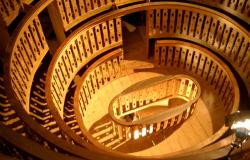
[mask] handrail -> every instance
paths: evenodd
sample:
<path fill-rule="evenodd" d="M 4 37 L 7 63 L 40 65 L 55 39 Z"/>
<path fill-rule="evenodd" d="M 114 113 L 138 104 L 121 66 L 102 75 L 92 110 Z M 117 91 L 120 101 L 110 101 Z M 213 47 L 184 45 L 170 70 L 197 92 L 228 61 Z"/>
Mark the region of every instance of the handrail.
<path fill-rule="evenodd" d="M 225 107 L 225 113 L 228 114 L 235 112 L 238 110 L 240 98 L 239 88 L 237 82 L 230 69 L 216 56 L 206 49 L 192 43 L 180 40 L 157 40 L 155 46 L 155 56 L 154 54 L 155 65 L 157 68 L 162 67 L 173 67 L 177 69 L 187 71 L 197 75 L 201 77 L 211 85 L 221 97 L 224 103 Z M 167 48 L 174 48 L 178 51 L 182 50 L 180 57 L 171 57 L 171 53 L 166 57 L 165 51 L 162 51 Z M 225 95 L 229 96 L 233 96 L 233 98 L 227 97 Z M 184 58 L 187 55 L 186 63 Z M 190 57 L 194 57 L 193 61 Z M 200 60 L 197 59 L 200 57 Z M 172 64 L 169 62 L 173 62 Z"/>
<path fill-rule="evenodd" d="M 5 63 L 5 71 L 8 71 L 9 74 L 6 73 L 5 80 L 13 91 L 17 97 L 17 98 L 21 103 L 24 109 L 29 113 L 29 104 L 30 92 L 32 83 L 35 73 L 39 66 L 42 60 L 49 50 L 45 37 L 42 30 L 40 22 L 38 18 L 38 14 L 54 0 L 47 0 L 45 1 L 41 1 L 34 6 L 26 15 L 18 26 L 10 40 L 9 44 L 6 50 L 8 56 L 7 59 L 8 63 Z"/>
<path fill-rule="evenodd" d="M 30 117 L 27 113 L 29 109 L 29 95 L 28 97 L 31 87 L 32 81 L 34 77 L 35 73 L 39 66 L 43 58 L 47 53 L 49 49 L 46 41 L 42 31 L 41 25 L 38 18 L 38 14 L 46 8 L 54 0 L 43 0 L 45 1 L 40 1 L 28 11 L 23 19 L 16 29 L 13 34 L 6 50 L 8 57 L 6 57 L 8 63 L 4 63 L 4 70 L 6 73 L 4 79 L 6 86 L 7 95 L 12 106 L 15 110 L 20 118 L 28 127 L 28 129 L 39 137 L 51 144 L 69 153 L 82 157 L 89 157 L 89 158 L 93 157 L 88 150 L 80 147 L 75 146 L 63 140 L 52 134 L 40 125 Z M 18 78 L 19 82 L 18 83 L 19 87 L 13 88 L 13 77 L 11 77 L 10 72 L 14 66 L 19 72 L 15 72 L 20 75 Z M 23 38 L 27 38 L 27 43 L 30 39 L 31 44 L 26 43 L 25 47 L 30 50 L 26 52 L 23 49 L 23 54 L 16 54 L 21 50 L 16 51 L 18 43 L 24 46 L 25 41 L 19 42 Z M 95 147 L 91 145 L 87 145 L 91 149 L 98 153 L 102 152 L 95 149 Z M 29 32 L 34 32 L 35 33 L 32 38 Z M 29 48 L 34 45 L 35 45 L 35 48 Z M 13 62 L 13 57 L 17 59 Z M 23 89 L 20 93 L 19 89 Z M 24 55 L 26 58 L 22 59 Z M 19 67 L 15 66 L 19 64 Z M 17 95 L 18 97 L 13 96 Z M 29 59 L 32 58 L 33 60 Z"/>
<path fill-rule="evenodd" d="M 104 1 L 106 2 L 99 0 L 87 0 L 85 3 L 81 2 L 77 3 L 73 0 L 65 1 L 60 0 L 56 0 L 57 2 L 57 9 L 60 14 L 60 19 L 62 22 L 65 31 L 69 30 L 76 25 L 87 19 L 91 17 L 109 10 L 112 8 L 121 8 L 134 5 L 139 3 L 141 4 L 148 3 L 148 1 L 146 0 L 113 0 L 115 1 L 110 0 Z M 225 1 L 216 0 L 209 2 L 201 0 L 186 0 L 185 3 L 194 3 L 207 6 L 207 7 L 211 7 L 221 9 L 230 14 L 233 13 L 234 16 L 236 16 L 244 21 L 249 24 L 250 24 L 249 12 L 250 12 L 250 1 L 248 0 L 235 1 L 223 0 Z M 162 0 L 152 0 L 152 2 L 162 2 Z M 170 2 L 172 1 L 167 1 Z"/>
<path fill-rule="evenodd" d="M 207 82 L 218 95 L 218 97 L 221 101 L 224 106 L 225 110 L 224 111 L 226 115 L 236 112 L 239 108 L 240 96 L 239 88 L 236 80 L 233 74 L 229 68 L 219 58 L 213 54 L 208 50 L 200 46 L 181 40 L 173 40 L 158 40 L 155 45 L 154 62 L 155 67 L 159 69 L 162 68 L 167 68 L 171 67 L 184 73 L 189 72 L 203 79 Z M 195 148 L 196 149 L 213 142 L 223 135 L 228 129 L 223 125 L 216 133 L 203 143 L 202 143 Z M 171 57 L 172 53 L 173 52 L 169 51 L 174 49 L 180 54 L 177 56 Z M 190 57 L 194 57 L 193 61 L 189 56 Z M 168 52 L 168 55 L 165 53 Z M 199 56 L 199 60 L 197 59 Z M 165 50 L 170 49 L 167 51 Z"/>
<path fill-rule="evenodd" d="M 85 24 L 80 28 L 79 28 L 71 34 L 65 42 L 61 45 L 60 50 L 63 50 L 64 46 L 72 40 L 83 30 L 96 24 L 101 23 L 106 20 L 114 18 L 114 16 L 119 17 L 120 17 L 127 14 L 135 12 L 140 11 L 157 8 L 161 7 L 167 4 L 167 6 L 171 7 L 175 6 L 187 8 L 197 8 L 197 9 L 206 11 L 212 14 L 213 13 L 217 13 L 215 14 L 220 15 L 221 18 L 225 18 L 227 20 L 231 21 L 240 28 L 242 28 L 243 31 L 245 31 L 242 27 L 238 26 L 236 22 L 233 21 L 233 20 L 222 14 L 207 8 L 189 4 L 179 4 L 168 2 L 161 2 L 163 3 L 156 2 L 154 3 L 153 2 L 149 3 L 131 6 L 126 8 L 122 8 L 118 10 L 113 11 L 95 19 Z M 54 117 L 58 117 L 58 120 L 61 120 L 57 112 L 58 111 L 54 109 L 56 108 L 51 107 L 51 110 L 55 110 L 54 111 L 53 115 L 58 115 Z M 58 53 L 53 57 L 57 57 L 57 58 L 54 58 L 51 65 L 54 65 L 56 59 L 58 58 Z M 52 100 L 49 104 L 53 104 Z M 50 82 L 49 78 L 47 81 Z"/>
<path fill-rule="evenodd" d="M 90 66 L 89 67 L 82 76 L 76 89 L 74 97 L 74 108 L 76 116 L 76 118 L 83 133 L 87 138 L 89 140 L 94 144 L 99 147 L 103 149 L 105 149 L 105 147 L 101 145 L 90 135 L 83 122 L 83 115 L 88 106 L 88 102 L 98 91 L 100 88 L 116 78 L 120 77 L 122 73 L 122 69 L 121 71 L 123 60 L 123 50 L 121 49 L 117 49 L 107 54 L 96 61 Z M 94 78 L 91 80 L 94 85 L 92 89 L 91 88 L 89 89 L 94 91 L 91 93 L 91 97 L 86 94 L 85 95 L 85 90 L 87 90 L 86 85 L 88 81 L 89 83 L 89 76 L 94 77 L 95 73 L 97 74 L 96 78 Z M 103 72 L 109 70 L 112 74 L 109 76 L 110 80 L 107 80 L 107 78 L 104 74 L 102 77 L 102 69 L 98 68 L 103 68 Z M 112 60 L 113 62 L 113 66 L 110 62 L 109 64 L 114 67 L 107 69 L 102 67 L 107 65 L 104 63 Z M 104 84 L 102 84 L 102 79 L 104 80 Z"/>
<path fill-rule="evenodd" d="M 64 43 L 59 48 L 53 57 L 51 62 L 47 73 L 46 84 L 45 88 L 46 92 L 45 96 L 49 105 L 50 110 L 61 129 L 65 131 L 72 138 L 77 142 L 84 146 L 89 146 L 89 144 L 78 136 L 67 126 L 62 118 L 64 114 L 64 105 L 66 94 L 71 83 L 75 76 L 82 68 L 87 66 L 89 62 L 98 56 L 102 55 L 111 50 L 117 47 L 121 47 L 122 43 L 121 20 L 118 16 L 117 18 L 111 18 L 104 21 L 87 26 L 82 27 L 76 35 L 72 35 L 68 37 Z"/>
<path fill-rule="evenodd" d="M 156 7 L 148 10 L 147 15 L 147 20 L 148 37 L 149 39 L 158 38 L 179 38 L 198 43 L 209 48 L 215 52 L 220 55 L 234 67 L 241 77 L 245 84 L 247 89 L 250 97 L 250 85 L 249 83 L 250 79 L 249 75 L 250 59 L 250 33 L 236 22 L 230 18 L 225 15 L 209 9 L 201 7 L 188 7 L 188 5 L 180 7 L 178 6 L 163 6 L 161 7 Z M 174 12 L 177 10 L 179 12 Z M 162 23 L 159 22 L 162 20 Z"/>
<path fill-rule="evenodd" d="M 188 108 L 191 108 L 191 106 L 195 106 L 199 98 L 201 93 L 201 89 L 198 82 L 189 76 L 185 75 L 176 75 L 172 77 L 157 81 L 157 84 L 144 86 L 142 89 L 135 90 L 131 92 L 125 94 L 121 93 L 112 99 L 109 105 L 109 114 L 113 120 L 117 123 L 121 125 L 128 126 L 144 125 L 158 123 L 165 121 L 179 115 L 180 114 L 184 113 Z M 166 93 L 162 91 L 159 91 L 165 93 L 165 95 L 163 96 L 157 97 L 161 99 L 156 100 L 152 99 L 152 102 L 147 104 L 148 105 L 155 102 L 156 103 L 165 99 L 172 100 L 170 99 L 177 98 L 177 97 L 183 99 L 187 100 L 187 102 L 181 105 L 177 106 L 173 108 L 165 109 L 165 111 L 152 115 L 152 116 L 137 120 L 131 121 L 128 122 L 121 119 L 125 114 L 126 113 L 130 111 L 135 112 L 139 111 L 144 109 L 144 106 L 133 106 L 133 108 L 128 109 L 123 108 L 121 102 L 122 97 L 123 97 L 135 94 L 139 92 L 146 93 L 142 91 L 147 89 L 148 88 L 156 88 L 155 90 L 160 89 L 160 90 L 165 89 L 166 89 Z M 188 84 L 188 86 L 184 93 L 183 91 L 185 85 L 185 81 L 189 81 L 190 87 Z M 165 86 L 175 86 L 175 90 L 170 90 Z M 128 103 L 132 100 L 133 102 L 131 103 L 136 103 L 133 99 L 128 99 Z M 186 95 L 186 93 L 185 92 L 192 92 L 193 94 Z M 125 113 L 119 113 L 118 115 L 117 111 L 122 111 Z M 181 81 L 183 83 L 177 83 L 177 81 Z M 192 91 L 192 87 L 193 88 L 197 91 Z M 157 88 L 157 85 L 158 86 L 162 88 Z"/>
<path fill-rule="evenodd" d="M 0 1 L 0 15 L 3 20 L 4 21 L 6 26 L 9 26 L 14 20 L 18 15 L 22 7 L 22 2 L 18 0 L 11 0 L 7 1 Z"/>
<path fill-rule="evenodd" d="M 11 95 L 14 95 L 14 93 L 13 91 Z M 22 106 L 20 105 L 16 105 L 20 107 Z M 136 8 L 134 11 L 137 10 Z M 140 9 L 143 10 L 145 9 Z M 140 10 L 139 8 L 138 10 Z M 130 10 L 129 12 L 131 12 Z M 248 62 L 247 60 L 246 62 Z M 6 68 L 8 68 L 7 66 Z M 132 8 L 133 8 L 133 7 L 132 6 Z M 249 34 L 248 33 L 248 35 L 249 35 Z M 13 44 L 13 46 L 14 46 L 14 45 Z"/>

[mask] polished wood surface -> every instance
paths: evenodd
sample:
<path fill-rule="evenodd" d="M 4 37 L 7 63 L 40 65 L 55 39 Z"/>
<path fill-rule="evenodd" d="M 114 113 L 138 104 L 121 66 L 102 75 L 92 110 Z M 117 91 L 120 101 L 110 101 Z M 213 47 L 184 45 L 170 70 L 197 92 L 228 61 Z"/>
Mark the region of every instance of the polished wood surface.
<path fill-rule="evenodd" d="M 81 53 L 79 49 L 77 35 L 82 30 L 86 30 L 91 54 L 96 55 L 101 47 L 100 55 L 105 54 L 117 47 L 122 47 L 122 32 L 116 26 L 120 18 L 130 13 L 141 11 L 152 12 L 153 21 L 147 20 L 146 31 L 146 47 L 152 47 L 149 41 L 154 41 L 160 38 L 181 38 L 208 48 L 223 58 L 233 66 L 243 80 L 249 92 L 249 63 L 249 37 L 248 26 L 250 22 L 249 17 L 249 0 L 232 1 L 228 0 L 207 2 L 196 0 L 186 1 L 197 4 L 170 2 L 150 2 L 142 0 L 120 0 L 110 1 L 88 0 L 82 1 L 70 0 L 66 1 L 54 0 L 43 0 L 24 6 L 25 14 L 19 25 L 11 36 L 9 42 L 3 45 L 6 49 L 8 56 L 0 59 L 6 60 L 4 84 L 8 84 L 4 88 L 8 94 L 9 103 L 3 95 L 3 106 L 7 106 L 1 114 L 6 120 L 5 124 L 14 130 L 24 132 L 34 141 L 57 152 L 75 155 L 91 159 L 100 158 L 102 154 L 95 156 L 90 153 L 100 153 L 97 149 L 89 144 L 76 127 L 75 114 L 72 110 L 72 101 L 66 98 L 66 93 L 76 74 L 82 66 L 77 69 L 77 53 Z M 203 68 L 199 60 L 205 57 L 195 53 L 186 59 L 190 66 L 196 64 L 190 70 L 191 75 L 197 78 L 208 70 L 210 76 L 202 76 L 203 80 L 211 87 L 212 93 L 207 94 L 208 99 L 204 104 L 210 103 L 217 99 L 223 101 L 217 105 L 223 106 L 225 115 L 237 109 L 239 95 L 233 81 L 234 76 L 224 74 L 224 63 L 209 65 Z M 46 12 L 46 8 L 50 10 L 52 23 L 60 46 L 52 61 L 46 84 L 48 88 L 44 90 L 44 82 L 39 83 L 40 87 L 35 89 L 51 94 L 50 90 L 56 87 L 54 96 L 59 93 L 57 101 L 52 101 L 52 97 L 42 95 L 32 91 L 34 77 L 44 57 L 50 50 L 43 28 L 40 21 L 40 12 Z M 13 1 L 1 0 L 0 4 L 1 22 L 5 22 L 4 33 L 8 33 L 9 26 L 18 24 L 18 15 L 24 1 Z M 174 70 L 179 67 L 180 54 L 170 53 L 172 57 L 160 51 L 158 64 L 162 67 L 173 67 Z M 203 153 L 199 149 L 215 140 L 223 134 L 226 129 L 218 131 L 204 143 L 192 147 Z M 123 73 L 131 75 L 133 72 L 131 64 L 140 65 L 141 70 L 147 62 L 139 63 L 132 61 L 126 64 L 126 70 L 122 68 Z M 47 125 L 41 126 L 38 121 L 47 123 L 50 116 L 54 118 L 61 128 L 55 125 L 55 130 Z M 106 150 L 104 159 L 112 156 L 132 158 L 123 154 L 119 154 Z M 54 65 L 60 70 L 64 67 L 61 77 L 54 81 L 50 80 L 56 77 Z M 51 128 L 53 133 L 62 132 L 64 136 L 55 137 L 43 127 Z M 109 148 L 121 142 L 116 139 L 112 143 L 106 144 Z M 88 62 L 95 63 L 100 57 L 93 56 Z M 107 72 L 107 68 L 105 72 L 107 79 L 116 74 Z M 47 109 L 43 110 L 48 104 L 52 114 L 48 115 Z M 63 84 L 61 89 L 55 83 L 65 83 L 67 80 L 67 84 Z M 62 100 L 61 107 L 55 106 L 58 101 Z M 86 86 L 88 87 L 92 85 L 91 77 Z M 79 144 L 90 149 L 89 151 L 78 146 Z M 109 30 L 97 33 L 99 29 L 105 29 Z M 141 52 L 139 59 L 147 54 Z M 57 14 L 53 14 L 53 10 L 60 10 Z M 213 98 L 214 89 L 218 97 Z M 33 120 L 27 113 L 31 114 L 37 121 Z M 15 145 L 21 148 L 19 140 Z M 113 45 L 113 40 L 118 41 L 117 45 Z M 106 66 L 113 65 L 108 60 Z M 159 48 L 169 47 L 164 44 Z M 107 23 L 107 27 L 103 27 L 103 23 Z M 221 147 L 213 147 L 210 151 Z M 223 146 L 229 143 L 224 143 L 219 145 Z M 87 69 L 89 65 L 83 65 Z M 63 112 L 57 112 L 61 108 Z M 159 128 L 158 124 L 153 128 Z M 13 105 L 10 110 L 9 104 Z M 79 24 L 84 24 L 80 28 Z M 105 40 L 105 35 L 109 40 Z M 83 53 L 89 55 L 87 51 Z M 15 5 L 16 2 L 21 5 Z M 197 54 L 199 58 L 195 58 Z"/>

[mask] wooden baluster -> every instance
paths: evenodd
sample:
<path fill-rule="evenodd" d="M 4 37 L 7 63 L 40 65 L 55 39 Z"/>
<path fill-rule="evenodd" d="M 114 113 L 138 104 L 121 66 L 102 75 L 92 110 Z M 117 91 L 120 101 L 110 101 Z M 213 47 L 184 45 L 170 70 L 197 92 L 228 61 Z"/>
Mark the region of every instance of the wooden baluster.
<path fill-rule="evenodd" d="M 82 61 L 86 58 L 85 54 L 86 52 L 84 50 L 83 45 L 82 36 L 79 36 L 79 40 L 76 40 L 76 47 L 78 51 L 78 55 L 76 56 L 77 58 L 78 64 L 82 63 Z"/>
<path fill-rule="evenodd" d="M 115 35 L 115 31 L 114 20 L 110 20 L 109 22 L 108 20 L 109 34 L 111 44 L 116 42 L 115 38 L 116 36 Z"/>
<path fill-rule="evenodd" d="M 173 47 L 169 46 L 168 48 L 167 55 L 167 65 L 168 67 L 172 67 L 173 57 Z"/>
<path fill-rule="evenodd" d="M 233 46 L 231 53 L 231 57 L 230 55 L 232 61 L 235 62 L 238 56 L 239 52 L 241 48 L 242 42 L 244 41 L 244 37 L 243 36 L 239 34 L 236 40 L 234 45 Z"/>
<path fill-rule="evenodd" d="M 245 6 L 245 10 L 244 8 L 243 14 L 245 17 L 249 17 L 250 7 L 250 2 L 248 1 L 244 2 L 246 3 Z"/>
<path fill-rule="evenodd" d="M 202 35 L 203 23 L 205 23 L 205 15 L 201 13 L 199 13 L 199 16 L 197 20 L 197 24 L 195 34 L 195 38 L 197 39 L 201 39 Z"/>
<path fill-rule="evenodd" d="M 166 55 L 167 49 L 165 46 L 162 46 L 161 49 L 161 55 L 160 53 L 161 56 L 160 57 L 161 61 L 160 59 L 160 64 L 161 66 L 165 66 L 166 65 L 167 53 Z M 159 62 L 158 61 L 158 63 L 159 63 Z"/>
<path fill-rule="evenodd" d="M 196 29 L 196 24 L 198 23 L 196 23 L 198 19 L 199 16 L 198 15 L 196 12 L 192 12 L 190 22 L 189 30 L 188 35 L 192 36 L 190 37 L 195 37 Z"/>
<path fill-rule="evenodd" d="M 189 51 L 184 48 L 181 48 L 180 62 L 180 68 L 183 69 L 185 68 L 186 58 L 186 53 Z"/>
<path fill-rule="evenodd" d="M 188 33 L 189 23 L 190 15 L 190 11 L 185 10 L 184 13 L 183 26 L 182 31 L 183 35 L 187 35 Z"/>
<path fill-rule="evenodd" d="M 247 63 L 245 62 L 249 59 L 246 57 L 250 57 L 250 54 L 247 54 L 247 49 L 250 45 L 250 44 L 245 38 L 243 41 L 237 57 L 236 60 L 236 65 L 240 67 L 243 66 L 245 66 L 243 65 Z M 250 49 L 249 50 L 250 52 Z"/>
<path fill-rule="evenodd" d="M 183 78 L 180 83 L 180 85 L 177 95 L 181 95 L 180 96 L 184 95 L 185 84 L 185 80 Z"/>
<path fill-rule="evenodd" d="M 107 72 L 109 76 L 109 81 L 112 81 L 115 77 L 115 75 L 113 67 L 111 60 L 110 60 L 106 62 L 107 68 Z"/>
<path fill-rule="evenodd" d="M 82 111 L 83 116 L 82 114 L 83 117 L 84 115 L 84 110 L 86 110 L 86 108 L 83 98 L 80 96 L 79 102 L 80 106 L 79 106 L 81 111 Z"/>
<path fill-rule="evenodd" d="M 113 112 L 115 117 L 119 116 L 119 111 L 118 100 L 117 100 L 113 102 Z"/>
<path fill-rule="evenodd" d="M 149 36 L 151 36 L 155 34 L 154 23 L 154 10 L 148 10 L 147 13 L 147 20 L 148 26 L 149 32 L 148 30 Z"/>
<path fill-rule="evenodd" d="M 94 28 L 90 28 L 89 31 L 89 37 L 92 50 L 92 53 L 95 53 L 97 50 L 97 45 L 94 34 Z"/>
<path fill-rule="evenodd" d="M 219 93 L 219 95 L 221 98 L 222 100 L 223 98 L 223 97 L 228 86 L 229 81 L 227 77 L 226 76 L 224 83 L 223 82 L 222 87 Z"/>
<path fill-rule="evenodd" d="M 70 47 L 72 55 L 73 61 L 74 61 L 74 65 L 72 65 L 76 67 L 74 68 L 77 69 L 79 64 L 81 63 L 81 59 L 82 59 L 81 55 L 77 47 L 77 42 L 79 41 L 75 40 L 74 43 L 72 43 Z"/>
<path fill-rule="evenodd" d="M 96 75 L 98 83 L 98 88 L 100 89 L 103 84 L 103 83 L 102 80 L 103 82 L 101 72 L 100 70 L 100 67 L 97 67 L 95 70 Z"/>
<path fill-rule="evenodd" d="M 221 43 L 221 41 L 223 37 L 222 38 L 224 27 L 224 23 L 221 23 L 220 20 L 218 26 L 217 31 L 215 37 L 214 48 L 218 49 Z"/>
<path fill-rule="evenodd" d="M 88 82 L 84 81 L 83 86 L 86 97 L 86 98 L 89 104 L 90 98 L 91 100 L 91 95 L 87 85 L 87 83 Z"/>
<path fill-rule="evenodd" d="M 232 49 L 237 38 L 238 34 L 238 32 L 234 30 L 231 30 L 231 33 L 227 44 L 226 49 L 224 54 L 229 58 L 231 59 L 231 55 Z"/>
<path fill-rule="evenodd" d="M 84 104 L 84 110 L 88 109 L 86 108 L 88 104 L 88 100 L 86 96 L 86 94 L 84 90 L 84 88 L 82 88 L 80 92 L 80 96 Z"/>
<path fill-rule="evenodd" d="M 62 65 L 61 66 L 62 72 L 64 76 L 64 78 L 66 82 L 66 85 L 68 83 L 70 76 L 70 72 L 71 68 L 67 55 L 65 55 L 65 54 L 61 56 Z"/>
<path fill-rule="evenodd" d="M 208 36 L 210 32 L 209 31 L 212 21 L 212 18 L 207 16 L 206 16 L 203 30 L 202 31 L 202 41 L 206 41 L 205 42 L 207 41 L 209 36 Z"/>
<path fill-rule="evenodd" d="M 125 100 L 125 110 L 126 112 L 131 110 L 130 105 L 130 98 L 131 98 L 130 94 L 128 94 L 124 96 Z"/>
<path fill-rule="evenodd" d="M 178 68 L 179 67 L 180 53 L 180 48 L 179 47 L 175 47 L 174 50 L 174 56 L 173 63 L 173 67 Z"/>
<path fill-rule="evenodd" d="M 138 98 L 139 94 L 138 96 L 139 92 L 137 91 L 133 93 L 132 98 L 132 107 L 133 109 L 137 108 L 137 103 L 139 100 L 139 96 Z"/>
<path fill-rule="evenodd" d="M 168 15 L 168 9 L 163 9 L 162 13 L 163 11 L 162 16 L 162 32 L 163 34 L 167 32 L 169 23 L 168 22 L 169 13 Z"/>
<path fill-rule="evenodd" d="M 96 25 L 94 28 L 95 33 L 97 41 L 97 45 L 99 51 L 100 50 L 104 47 L 104 44 L 102 40 L 103 36 L 102 38 L 100 27 L 99 25 Z"/>
<path fill-rule="evenodd" d="M 108 46 L 110 43 L 108 29 L 107 22 L 103 22 L 105 23 L 101 23 L 101 28 L 103 36 L 103 39 L 104 47 Z"/>
<path fill-rule="evenodd" d="M 73 17 L 74 20 L 78 18 L 80 13 L 80 10 L 78 10 L 78 6 L 79 7 L 77 3 L 80 1 L 74 0 L 70 0 L 71 2 L 72 9 Z"/>
<path fill-rule="evenodd" d="M 70 69 L 71 73 L 69 74 L 73 74 L 74 73 L 77 66 L 76 65 L 75 59 L 71 50 L 69 48 L 67 51 L 66 49 L 66 54 L 69 66 L 70 66 Z"/>
<path fill-rule="evenodd" d="M 185 89 L 184 96 L 188 98 L 189 98 L 192 87 L 192 82 L 188 81 L 190 80 L 185 80 Z"/>
<path fill-rule="evenodd" d="M 212 84 L 212 80 L 213 80 L 215 74 L 218 67 L 216 63 L 212 63 L 212 65 L 209 72 L 208 79 L 207 81 L 211 84 Z"/>
<path fill-rule="evenodd" d="M 181 14 L 183 14 L 182 10 L 176 10 L 177 14 L 176 12 L 176 28 L 175 33 L 177 34 L 181 34 L 181 28 L 183 15 Z"/>
<path fill-rule="evenodd" d="M 156 131 L 155 129 L 156 132 L 160 131 L 161 126 L 161 122 L 157 122 L 159 123 L 156 123 Z"/>
<path fill-rule="evenodd" d="M 200 59 L 200 54 L 194 51 L 193 60 L 191 68 L 191 70 L 195 75 L 197 72 L 197 71 Z"/>
<path fill-rule="evenodd" d="M 175 33 L 175 29 L 176 25 L 175 23 L 176 19 L 176 10 L 175 9 L 171 9 L 170 11 L 170 15 L 169 30 L 168 29 L 169 33 Z"/>
<path fill-rule="evenodd" d="M 85 52 L 87 58 L 90 57 L 90 56 L 92 53 L 90 46 L 87 32 L 86 31 L 82 33 L 83 37 L 83 39 L 82 39 L 85 50 L 86 54 Z"/>
<path fill-rule="evenodd" d="M 105 63 L 104 62 L 101 66 L 101 69 L 102 77 L 105 85 L 108 81 L 108 78 L 109 76 L 107 72 L 107 68 Z"/>
<path fill-rule="evenodd" d="M 205 64 L 203 75 L 203 77 L 206 81 L 209 73 L 210 67 L 210 66 L 212 62 L 211 59 L 207 58 Z"/>
<path fill-rule="evenodd" d="M 161 10 L 159 9 L 157 9 L 155 15 L 155 22 L 156 20 L 155 25 L 156 34 L 160 34 L 161 30 L 161 21 L 160 23 L 161 19 Z"/>
<path fill-rule="evenodd" d="M 70 0 L 66 0 L 68 1 L 62 1 L 64 2 L 65 10 L 65 15 L 67 16 L 68 24 L 70 24 L 73 20 L 73 16 L 72 9 L 70 4 Z"/>
<path fill-rule="evenodd" d="M 225 72 L 222 72 L 222 73 L 219 80 L 218 79 L 218 84 L 216 88 L 216 91 L 219 93 L 220 92 L 223 85 L 225 81 L 226 77 L 227 76 Z"/>
<path fill-rule="evenodd" d="M 157 46 L 157 44 L 155 45 L 154 56 L 154 65 L 156 66 L 160 66 L 160 61 L 161 63 L 160 58 L 161 60 L 160 55 L 161 57 L 160 51 L 160 47 Z"/>
<path fill-rule="evenodd" d="M 17 54 L 17 59 L 19 59 L 19 62 L 22 67 L 24 67 L 24 70 L 27 75 L 28 79 L 27 77 L 28 80 L 30 75 L 31 75 L 31 71 L 30 69 L 32 68 L 30 60 L 27 55 L 27 54 L 24 49 L 22 45 L 20 43 L 19 45 L 18 43 L 16 52 Z"/>
<path fill-rule="evenodd" d="M 192 61 L 193 57 L 194 53 L 193 55 L 194 51 L 193 50 L 189 50 L 187 54 L 187 57 L 185 69 L 188 71 L 190 71 L 190 70 L 192 66 Z"/>
<path fill-rule="evenodd" d="M 90 73 L 90 78 L 93 86 L 94 94 L 96 94 L 98 90 L 98 84 L 96 83 L 98 83 L 96 78 L 95 71 L 95 70 Z"/>
<path fill-rule="evenodd" d="M 217 87 L 217 84 L 220 76 L 223 71 L 222 72 L 222 68 L 221 70 L 219 66 L 218 67 L 213 80 L 211 85 L 215 88 Z"/>
<path fill-rule="evenodd" d="M 202 77 L 203 71 L 204 71 L 204 67 L 206 59 L 206 57 L 202 54 L 200 54 L 200 58 L 199 63 L 197 74 Z"/>
<path fill-rule="evenodd" d="M 213 19 L 212 23 L 211 21 L 211 26 L 209 32 L 208 39 L 207 43 L 208 42 L 211 47 L 214 43 L 215 41 L 215 35 L 218 24 L 219 26 L 219 21 L 218 21 L 215 19 Z"/>
<path fill-rule="evenodd" d="M 235 12 L 242 13 L 243 11 L 243 6 L 246 0 L 239 0 L 237 4 L 235 10 L 237 11 Z"/>
<path fill-rule="evenodd" d="M 230 27 L 229 27 L 225 24 L 224 23 L 224 28 L 223 32 L 220 46 L 218 50 L 218 51 L 222 52 L 226 52 L 225 51 L 227 44 L 228 39 L 229 41 L 230 33 Z"/>
<path fill-rule="evenodd" d="M 178 120 L 176 124 L 180 124 L 182 120 L 182 114 L 179 114 L 178 116 Z"/>
<path fill-rule="evenodd" d="M 119 110 L 120 116 L 123 116 L 125 109 L 124 110 L 126 103 L 126 99 L 124 98 L 127 98 L 123 96 L 119 98 Z"/>
<path fill-rule="evenodd" d="M 91 82 L 90 76 L 87 76 L 85 80 L 86 82 L 86 84 L 88 88 L 89 93 L 91 98 L 94 96 L 94 92 Z"/>
<path fill-rule="evenodd" d="M 226 96 L 228 92 L 230 89 L 231 85 L 230 80 L 226 79 L 225 81 L 225 85 L 223 87 L 221 91 L 221 97 L 222 95 L 221 99 L 222 97 L 222 102 L 225 102 Z"/>
<path fill-rule="evenodd" d="M 122 25 L 121 18 L 117 18 L 116 21 L 116 32 L 117 42 L 120 42 L 121 44 L 122 40 Z"/>

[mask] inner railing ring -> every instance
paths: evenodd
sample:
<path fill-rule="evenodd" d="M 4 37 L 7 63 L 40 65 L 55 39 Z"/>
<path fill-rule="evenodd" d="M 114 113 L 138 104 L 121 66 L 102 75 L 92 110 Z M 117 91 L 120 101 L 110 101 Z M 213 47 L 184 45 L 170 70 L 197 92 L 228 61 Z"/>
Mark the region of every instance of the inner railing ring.
<path fill-rule="evenodd" d="M 191 77 L 184 75 L 177 75 L 170 77 L 162 76 L 156 78 L 158 79 L 148 85 L 144 85 L 138 89 L 138 87 L 129 92 L 120 94 L 113 98 L 109 106 L 109 114 L 113 120 L 118 132 L 119 136 L 123 137 L 125 136 L 130 139 L 132 134 L 134 135 L 134 139 L 138 139 L 140 134 L 142 137 L 157 131 L 171 127 L 181 123 L 191 116 L 193 112 L 197 102 L 201 94 L 201 89 L 199 83 Z M 144 116 L 142 112 L 150 108 L 153 109 L 158 107 L 162 107 L 165 109 L 157 113 L 151 114 Z M 177 99 L 184 101 L 184 103 L 169 107 L 168 103 Z M 140 99 L 135 99 L 136 95 L 140 95 Z"/>

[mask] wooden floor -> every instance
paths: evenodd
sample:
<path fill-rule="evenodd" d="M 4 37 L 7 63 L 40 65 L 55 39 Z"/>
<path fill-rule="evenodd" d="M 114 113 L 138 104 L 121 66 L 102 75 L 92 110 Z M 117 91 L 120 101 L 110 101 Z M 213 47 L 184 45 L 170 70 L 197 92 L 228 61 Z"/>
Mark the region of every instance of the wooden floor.
<path fill-rule="evenodd" d="M 169 136 L 164 138 L 165 140 L 159 142 L 155 142 L 151 139 L 152 147 L 145 149 L 141 151 L 132 152 L 129 154 L 144 156 L 148 156 L 166 154 L 177 152 L 185 149 L 192 148 L 199 145 L 204 143 L 207 139 L 221 128 L 224 123 L 224 113 L 223 106 L 218 99 L 214 91 L 208 87 L 208 86 L 203 80 L 196 77 L 196 79 L 201 86 L 202 92 L 201 97 L 199 100 L 196 108 L 193 115 L 178 128 Z M 125 62 L 126 70 L 125 72 L 127 75 L 116 80 L 103 87 L 95 96 L 90 102 L 89 106 L 84 119 L 84 123 L 87 129 L 91 128 L 93 124 L 108 114 L 108 106 L 111 100 L 118 94 L 130 86 L 140 81 L 161 75 L 159 74 L 161 73 L 149 72 L 148 73 L 146 68 L 152 68 L 153 66 L 145 56 L 139 56 L 141 55 L 145 55 L 143 47 L 142 39 L 134 33 L 129 36 L 133 37 L 133 45 L 125 47 Z M 170 75 L 179 74 L 180 72 L 171 69 L 163 72 L 164 75 Z M 125 43 L 128 43 L 129 39 L 124 38 Z M 136 49 L 139 45 L 142 49 Z M 134 72 L 134 70 L 139 71 L 141 70 L 141 72 Z"/>

